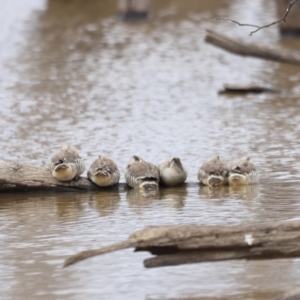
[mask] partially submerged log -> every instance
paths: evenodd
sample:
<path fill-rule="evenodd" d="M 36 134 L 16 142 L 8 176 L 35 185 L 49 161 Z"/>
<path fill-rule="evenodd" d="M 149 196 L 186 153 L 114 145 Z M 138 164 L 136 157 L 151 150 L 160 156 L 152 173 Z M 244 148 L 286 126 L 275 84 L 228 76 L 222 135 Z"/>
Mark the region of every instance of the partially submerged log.
<path fill-rule="evenodd" d="M 0 162 L 0 191 L 8 191 L 41 190 L 63 191 L 78 190 L 97 190 L 102 189 L 97 186 L 86 178 L 82 177 L 77 180 L 73 180 L 69 182 L 65 182 L 59 181 L 52 176 L 50 172 L 47 168 L 13 162 Z M 125 183 L 123 186 L 111 187 L 116 189 L 121 188 L 125 186 Z"/>
<path fill-rule="evenodd" d="M 47 191 L 77 191 L 81 190 L 92 191 L 100 190 L 125 191 L 129 188 L 126 183 L 118 183 L 117 185 L 109 187 L 100 187 L 96 185 L 87 178 L 82 176 L 78 180 L 74 180 L 67 182 L 60 181 L 53 177 L 49 169 L 44 167 L 18 163 L 16 162 L 8 162 L 0 161 L 0 191 L 30 191 L 34 190 Z M 199 182 L 191 182 L 183 184 L 177 187 L 182 190 L 182 189 L 190 187 L 199 187 Z M 165 190 L 168 188 L 160 187 L 160 190 Z"/>
<path fill-rule="evenodd" d="M 246 85 L 236 84 L 224 84 L 224 89 L 219 91 L 218 93 L 220 94 L 233 93 L 244 93 L 242 94 L 251 93 L 281 93 L 281 91 L 277 89 L 272 88 L 263 86 L 250 84 Z"/>
<path fill-rule="evenodd" d="M 233 53 L 244 56 L 251 56 L 265 59 L 279 62 L 300 65 L 300 51 L 289 50 L 279 47 L 265 45 L 253 43 L 246 42 L 240 39 L 234 38 L 229 37 L 225 35 L 212 30 L 207 30 L 207 34 L 205 38 L 205 41 Z"/>
<path fill-rule="evenodd" d="M 144 260 L 145 267 L 154 267 L 176 265 L 190 263 L 227 260 L 232 259 L 268 259 L 300 257 L 300 221 L 291 221 L 274 223 L 237 226 L 204 226 L 192 225 L 170 226 L 158 226 L 150 227 L 132 234 L 127 241 L 122 242 L 98 249 L 84 251 L 70 257 L 65 262 L 64 267 L 68 266 L 90 257 L 118 250 L 129 248 L 135 248 L 136 251 L 148 251 L 157 256 Z"/>
<path fill-rule="evenodd" d="M 118 11 L 119 19 L 123 21 L 135 21 L 144 20 L 148 18 L 150 8 L 151 0 L 119 0 L 118 5 Z"/>

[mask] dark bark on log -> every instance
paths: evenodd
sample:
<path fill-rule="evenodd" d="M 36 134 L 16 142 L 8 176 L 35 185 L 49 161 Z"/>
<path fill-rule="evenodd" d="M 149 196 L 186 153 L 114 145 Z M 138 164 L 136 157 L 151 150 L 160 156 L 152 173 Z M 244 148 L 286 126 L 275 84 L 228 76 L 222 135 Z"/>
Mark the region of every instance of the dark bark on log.
<path fill-rule="evenodd" d="M 270 46 L 246 42 L 240 39 L 235 39 L 222 34 L 216 32 L 212 30 L 207 30 L 207 34 L 205 38 L 205 41 L 230 52 L 244 56 L 251 56 L 261 58 L 278 62 L 300 65 L 300 52 L 286 49 L 280 47 Z"/>
<path fill-rule="evenodd" d="M 247 251 L 183 251 L 174 254 L 164 255 L 159 255 L 155 257 L 146 259 L 144 262 L 144 266 L 148 268 L 167 266 L 195 263 L 205 262 L 209 262 L 225 260 L 236 259 L 247 258 L 249 255 Z"/>
<path fill-rule="evenodd" d="M 151 0 L 119 0 L 118 5 L 118 11 L 119 19 L 123 21 L 135 21 L 146 20 L 148 17 L 150 8 Z"/>
<path fill-rule="evenodd" d="M 77 180 L 73 180 L 69 182 L 65 182 L 59 181 L 52 176 L 50 172 L 47 168 L 23 164 L 12 162 L 0 162 L 0 191 L 18 191 L 39 190 L 60 191 L 93 190 L 97 190 L 101 189 L 86 178 L 81 177 Z M 125 184 L 120 184 L 115 187 L 110 187 L 110 189 L 118 189 L 127 187 Z"/>
<path fill-rule="evenodd" d="M 70 257 L 65 261 L 64 267 L 90 257 L 122 249 L 134 247 L 138 251 L 148 251 L 158 256 L 145 260 L 145 267 L 153 267 L 191 263 L 209 261 L 216 261 L 232 259 L 262 259 L 300 257 L 300 221 L 292 221 L 266 224 L 239 226 L 202 226 L 192 225 L 149 227 L 141 231 L 132 234 L 127 241 L 103 248 L 85 251 Z"/>

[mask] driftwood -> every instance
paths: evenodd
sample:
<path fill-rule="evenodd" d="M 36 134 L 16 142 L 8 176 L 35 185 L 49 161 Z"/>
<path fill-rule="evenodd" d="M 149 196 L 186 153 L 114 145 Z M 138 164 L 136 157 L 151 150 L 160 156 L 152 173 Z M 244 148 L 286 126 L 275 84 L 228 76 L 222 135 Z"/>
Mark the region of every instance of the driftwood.
<path fill-rule="evenodd" d="M 144 20 L 148 18 L 150 8 L 151 0 L 119 0 L 118 3 L 118 11 L 119 19 L 123 21 L 135 21 Z"/>
<path fill-rule="evenodd" d="M 47 168 L 23 164 L 12 162 L 0 162 L 0 191 L 8 191 L 15 190 L 19 191 L 30 190 L 51 190 L 55 191 L 86 190 L 98 190 L 101 189 L 86 178 L 82 177 L 77 180 L 73 180 L 69 182 L 63 182 L 59 181 L 53 177 L 50 172 Z M 119 185 L 114 189 L 124 188 L 125 184 Z"/>
<path fill-rule="evenodd" d="M 285 49 L 280 47 L 270 46 L 259 44 L 246 42 L 240 39 L 232 38 L 227 36 L 223 34 L 218 33 L 212 30 L 207 30 L 207 34 L 205 38 L 205 41 L 230 52 L 244 56 L 251 56 L 265 59 L 280 62 L 292 64 L 300 65 L 300 51 L 296 51 Z"/>
<path fill-rule="evenodd" d="M 145 267 L 154 267 L 175 265 L 191 263 L 226 260 L 233 259 L 268 259 L 300 257 L 300 221 L 290 221 L 267 224 L 236 226 L 201 226 L 193 225 L 150 227 L 131 235 L 127 241 L 121 242 L 113 245 L 98 249 L 84 251 L 68 258 L 65 262 L 65 267 L 90 257 L 118 250 L 129 248 L 135 248 L 136 251 L 148 251 L 157 256 L 144 260 Z"/>
<path fill-rule="evenodd" d="M 268 87 L 266 87 L 258 85 L 254 85 L 250 84 L 246 85 L 232 84 L 224 84 L 224 89 L 219 91 L 218 93 L 220 94 L 233 93 L 245 93 L 243 94 L 250 93 L 281 93 L 281 91 L 280 90 Z"/>

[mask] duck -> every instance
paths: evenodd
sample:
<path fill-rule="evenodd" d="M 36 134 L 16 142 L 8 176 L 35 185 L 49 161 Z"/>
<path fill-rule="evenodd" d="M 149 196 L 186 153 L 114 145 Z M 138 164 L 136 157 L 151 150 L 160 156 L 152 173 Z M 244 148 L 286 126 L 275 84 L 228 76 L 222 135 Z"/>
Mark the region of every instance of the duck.
<path fill-rule="evenodd" d="M 126 183 L 127 183 L 129 187 L 134 188 L 138 188 L 146 190 L 158 190 L 159 183 L 160 179 L 158 167 L 151 163 L 144 161 L 140 156 L 134 155 L 130 160 L 127 167 L 125 174 Z"/>
<path fill-rule="evenodd" d="M 79 155 L 76 150 L 74 150 L 70 145 L 66 144 L 61 147 L 59 152 L 52 157 L 50 163 L 49 168 L 53 177 L 54 177 L 60 181 L 70 181 L 74 179 L 77 180 L 82 173 L 84 172 L 85 168 L 84 161 Z"/>
<path fill-rule="evenodd" d="M 87 174 L 88 177 L 92 182 L 101 187 L 111 186 L 116 185 L 119 181 L 120 177 L 120 173 L 117 166 L 114 161 L 108 158 L 103 154 L 100 154 L 96 160 L 92 163 Z"/>
<path fill-rule="evenodd" d="M 199 168 L 198 173 L 198 180 L 203 184 L 209 186 L 220 186 L 225 185 L 228 183 L 227 179 L 228 171 L 229 171 L 227 166 L 221 161 L 219 156 L 218 155 L 214 155 L 210 160 L 206 162 Z"/>
<path fill-rule="evenodd" d="M 187 172 L 183 166 L 181 160 L 177 157 L 173 157 L 173 158 L 169 160 L 162 163 L 158 166 L 160 175 L 160 182 L 167 186 L 174 186 L 178 185 L 182 183 L 186 180 L 187 176 Z"/>
<path fill-rule="evenodd" d="M 230 170 L 228 176 L 228 181 L 229 185 L 249 185 L 258 183 L 258 174 L 256 168 L 252 162 L 250 161 L 250 157 L 246 156 L 243 156 Z"/>

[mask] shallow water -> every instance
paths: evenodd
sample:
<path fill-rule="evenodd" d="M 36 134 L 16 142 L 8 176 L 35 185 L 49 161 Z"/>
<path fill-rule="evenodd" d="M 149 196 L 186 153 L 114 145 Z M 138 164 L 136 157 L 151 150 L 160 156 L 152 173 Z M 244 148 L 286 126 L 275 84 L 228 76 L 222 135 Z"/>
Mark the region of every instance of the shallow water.
<path fill-rule="evenodd" d="M 230 163 L 245 154 L 250 155 L 260 174 L 260 185 L 255 187 L 212 189 L 192 185 L 187 188 L 163 189 L 154 199 L 139 199 L 132 191 L 79 193 L 1 194 L 0 215 L 0 274 L 2 299 L 165 299 L 211 298 L 265 299 L 300 285 L 300 260 L 294 259 L 256 262 L 234 261 L 188 265 L 155 269 L 144 269 L 142 262 L 150 254 L 126 250 L 91 259 L 66 269 L 60 269 L 66 256 L 88 248 L 103 246 L 126 239 L 133 232 L 150 225 L 179 224 L 227 225 L 298 219 L 300 210 L 299 192 L 300 156 L 298 149 L 300 133 L 299 81 L 300 72 L 298 67 L 233 55 L 204 43 L 205 29 L 210 28 L 258 42 L 270 43 L 299 49 L 299 41 L 280 41 L 275 27 L 260 32 L 249 38 L 250 29 L 228 23 L 210 21 L 214 16 L 224 16 L 251 23 L 263 24 L 276 18 L 274 6 L 261 0 L 250 1 L 233 1 L 163 0 L 154 2 L 151 18 L 148 23 L 124 24 L 116 22 L 116 1 L 3 0 L 0 16 L 0 66 L 0 124 L 3 129 L 0 133 L 1 159 L 22 161 L 39 165 L 47 162 L 49 158 L 63 143 L 68 142 L 78 149 L 88 167 L 100 151 L 115 159 L 123 174 L 130 155 L 137 154 L 154 163 L 159 163 L 175 155 L 181 157 L 189 173 L 188 182 L 196 182 L 197 168 L 214 153 L 218 153 L 225 162 Z M 249 83 L 251 82 L 283 89 L 283 94 L 242 95 L 230 96 L 216 94 L 224 83 Z"/>

